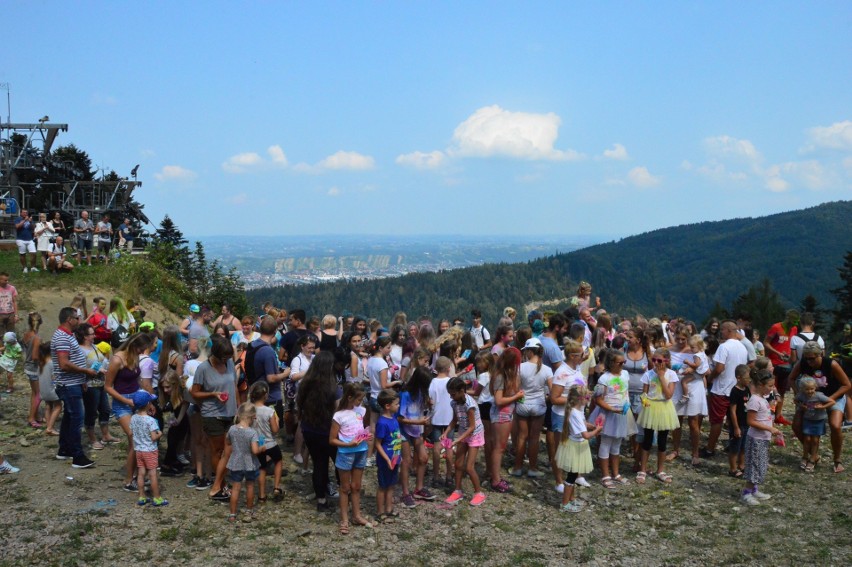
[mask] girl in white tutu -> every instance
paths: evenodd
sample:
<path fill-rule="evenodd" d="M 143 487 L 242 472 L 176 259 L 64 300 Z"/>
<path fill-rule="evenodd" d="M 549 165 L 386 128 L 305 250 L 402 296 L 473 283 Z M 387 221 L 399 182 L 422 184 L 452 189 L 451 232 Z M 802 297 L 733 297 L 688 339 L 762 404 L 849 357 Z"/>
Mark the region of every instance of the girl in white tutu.
<path fill-rule="evenodd" d="M 601 482 L 605 488 L 612 489 L 621 484 L 627 484 L 628 479 L 619 473 L 621 442 L 627 437 L 637 432 L 629 401 L 629 373 L 624 369 L 625 357 L 623 350 L 605 349 L 603 353 L 605 372 L 598 380 L 594 393 L 597 406 L 590 416 L 590 421 L 595 422 L 598 416 L 604 416 L 605 422 L 598 449 L 598 458 L 602 473 Z"/>
<path fill-rule="evenodd" d="M 599 417 L 595 425 L 587 422 L 584 415 L 584 408 L 591 396 L 585 387 L 576 385 L 570 387 L 567 397 L 567 405 L 570 409 L 565 415 L 565 422 L 563 428 L 563 437 L 556 454 L 556 459 L 560 469 L 566 471 L 561 511 L 576 513 L 580 511 L 582 506 L 575 498 L 574 484 L 578 476 L 593 471 L 593 466 L 591 452 L 588 440 L 601 432 L 604 424 L 604 417 Z"/>
<path fill-rule="evenodd" d="M 677 373 L 670 369 L 671 356 L 667 348 L 657 348 L 652 356 L 653 368 L 642 376 L 643 390 L 643 408 L 638 419 L 638 426 L 644 430 L 644 438 L 642 444 L 641 467 L 636 480 L 641 484 L 645 482 L 648 457 L 656 431 L 658 452 L 657 463 L 657 471 L 653 476 L 665 484 L 671 483 L 672 479 L 664 470 L 666 445 L 669 432 L 679 427 L 679 423 L 672 398 L 678 378 Z"/>

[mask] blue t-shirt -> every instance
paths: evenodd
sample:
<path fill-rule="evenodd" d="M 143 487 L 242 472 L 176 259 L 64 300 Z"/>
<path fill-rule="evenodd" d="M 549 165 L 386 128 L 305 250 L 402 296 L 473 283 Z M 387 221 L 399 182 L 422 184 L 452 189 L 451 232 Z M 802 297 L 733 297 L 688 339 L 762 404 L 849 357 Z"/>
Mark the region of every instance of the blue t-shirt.
<path fill-rule="evenodd" d="M 277 402 L 282 400 L 282 396 L 280 383 L 276 383 L 274 387 L 267 381 L 267 376 L 274 375 L 279 373 L 278 357 L 273 348 L 261 339 L 257 339 L 251 342 L 250 346 L 257 349 L 254 355 L 254 370 L 257 381 L 264 381 L 270 386 L 267 402 Z M 268 348 L 262 346 L 267 344 Z"/>
<path fill-rule="evenodd" d="M 16 228 L 16 240 L 30 241 L 33 240 L 34 234 L 34 225 L 31 218 L 28 218 L 20 228 Z M 22 217 L 18 217 L 13 221 L 16 227 L 23 219 Z"/>
<path fill-rule="evenodd" d="M 423 405 L 422 400 L 418 398 L 414 400 L 409 392 L 405 391 L 400 394 L 400 409 L 399 414 L 402 418 L 413 420 L 423 418 Z M 420 425 L 402 424 L 405 435 L 414 438 L 420 437 L 423 434 L 424 426 Z"/>
<path fill-rule="evenodd" d="M 399 423 L 395 417 L 391 418 L 380 416 L 376 425 L 375 434 L 376 440 L 380 442 L 383 449 L 392 462 L 396 459 L 398 460 L 401 454 L 401 447 L 403 440 L 400 430 Z"/>

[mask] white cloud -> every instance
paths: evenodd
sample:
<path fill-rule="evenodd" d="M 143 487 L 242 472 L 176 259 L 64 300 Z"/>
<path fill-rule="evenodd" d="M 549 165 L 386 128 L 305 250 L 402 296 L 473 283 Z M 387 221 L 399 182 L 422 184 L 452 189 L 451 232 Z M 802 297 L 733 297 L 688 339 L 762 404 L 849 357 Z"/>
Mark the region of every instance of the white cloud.
<path fill-rule="evenodd" d="M 186 182 L 191 181 L 197 178 L 197 174 L 189 169 L 176 165 L 165 165 L 159 172 L 154 174 L 155 179 L 159 181 L 182 181 Z"/>
<path fill-rule="evenodd" d="M 852 173 L 852 157 L 848 157 L 843 160 L 842 164 L 845 169 L 850 173 Z"/>
<path fill-rule="evenodd" d="M 278 145 L 273 145 L 268 148 L 267 152 L 271 159 L 273 163 L 281 167 L 286 167 L 288 163 L 286 156 L 282 148 Z"/>
<path fill-rule="evenodd" d="M 720 136 L 712 137 L 704 139 L 705 146 L 708 152 L 712 155 L 719 157 L 731 157 L 740 158 L 750 162 L 760 162 L 761 156 L 751 141 L 743 139 L 739 139 L 725 135 Z"/>
<path fill-rule="evenodd" d="M 406 154 L 399 155 L 395 160 L 397 164 L 413 167 L 420 169 L 433 169 L 441 167 L 446 161 L 446 154 L 438 150 L 427 152 L 416 151 Z"/>
<path fill-rule="evenodd" d="M 327 191 L 327 195 L 332 197 L 336 197 L 340 195 L 341 195 L 342 192 L 338 187 L 334 186 Z"/>
<path fill-rule="evenodd" d="M 811 190 L 820 190 L 831 186 L 837 183 L 834 173 L 828 170 L 819 162 L 815 160 L 807 160 L 809 161 L 791 162 L 787 162 L 779 165 L 779 170 L 787 176 L 795 178 L 798 183 Z"/>
<path fill-rule="evenodd" d="M 603 152 L 603 157 L 607 159 L 618 160 L 625 160 L 629 159 L 629 157 L 626 149 L 623 145 L 619 143 L 615 143 L 612 149 L 608 149 Z"/>
<path fill-rule="evenodd" d="M 222 163 L 222 167 L 226 172 L 233 173 L 245 173 L 248 169 L 260 165 L 263 161 L 260 155 L 254 152 L 245 152 L 229 157 L 226 161 Z"/>
<path fill-rule="evenodd" d="M 513 112 L 503 109 L 498 104 L 478 109 L 454 130 L 452 147 L 447 151 L 451 155 L 465 157 L 491 157 L 498 156 L 534 160 L 558 160 L 563 161 L 582 159 L 582 155 L 573 150 L 561 150 L 554 148 L 561 120 L 555 113 L 540 114 L 523 112 Z"/>
<path fill-rule="evenodd" d="M 848 151 L 852 151 L 852 121 L 846 120 L 847 121 L 837 122 L 829 126 L 811 128 L 808 133 L 813 146 Z"/>
<path fill-rule="evenodd" d="M 766 188 L 773 192 L 779 193 L 780 192 L 786 192 L 789 188 L 789 183 L 782 178 L 778 176 L 772 175 L 766 176 L 765 184 Z"/>
<path fill-rule="evenodd" d="M 628 180 L 634 185 L 638 187 L 652 187 L 658 185 L 661 181 L 660 177 L 652 175 L 647 168 L 643 166 L 639 166 L 630 170 L 627 175 Z"/>
<path fill-rule="evenodd" d="M 372 157 L 355 152 L 345 151 L 341 150 L 319 162 L 319 166 L 326 169 L 339 170 L 343 169 L 362 170 L 366 170 L 373 169 L 375 165 Z"/>

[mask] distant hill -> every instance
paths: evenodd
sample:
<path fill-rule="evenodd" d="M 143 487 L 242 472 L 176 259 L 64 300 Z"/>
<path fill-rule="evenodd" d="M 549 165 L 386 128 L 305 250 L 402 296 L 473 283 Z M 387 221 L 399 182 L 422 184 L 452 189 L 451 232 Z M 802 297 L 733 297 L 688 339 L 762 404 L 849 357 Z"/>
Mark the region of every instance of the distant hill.
<path fill-rule="evenodd" d="M 830 290 L 840 284 L 837 270 L 846 251 L 852 247 L 852 201 L 841 201 L 764 217 L 699 223 L 661 229 L 565 253 L 516 264 L 499 263 L 433 273 L 419 273 L 389 279 L 256 289 L 248 293 L 250 303 L 258 304 L 267 301 L 290 308 L 302 307 L 310 314 L 336 313 L 347 310 L 389 321 L 395 312 L 404 311 L 412 318 L 422 314 L 451 318 L 458 316 L 468 319 L 471 307 L 481 308 L 486 321 L 496 321 L 504 307 L 510 305 L 521 311 L 526 304 L 551 301 L 554 306 L 564 307 L 564 299 L 574 294 L 578 280 L 590 281 L 606 307 L 623 315 L 670 313 L 702 321 L 717 302 L 727 306 L 751 286 L 769 277 L 784 304 L 796 305 L 810 293 L 825 307 L 835 304 Z"/>

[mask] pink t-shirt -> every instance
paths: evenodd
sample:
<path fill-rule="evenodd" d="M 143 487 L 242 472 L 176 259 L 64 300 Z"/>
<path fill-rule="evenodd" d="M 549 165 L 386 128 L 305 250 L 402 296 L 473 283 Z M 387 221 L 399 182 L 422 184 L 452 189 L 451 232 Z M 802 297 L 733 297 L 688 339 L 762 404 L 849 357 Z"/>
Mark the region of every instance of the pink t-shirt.
<path fill-rule="evenodd" d="M 768 401 L 760 395 L 752 395 L 746 405 L 746 410 L 748 413 L 755 412 L 756 416 L 757 422 L 768 427 L 772 427 L 772 413 Z M 761 440 L 771 440 L 771 431 L 767 430 L 758 429 L 754 427 L 750 427 L 747 434 L 754 439 Z"/>
<path fill-rule="evenodd" d="M 14 313 L 14 305 L 13 300 L 18 294 L 16 288 L 8 283 L 5 287 L 0 287 L 0 315 L 9 315 Z"/>

